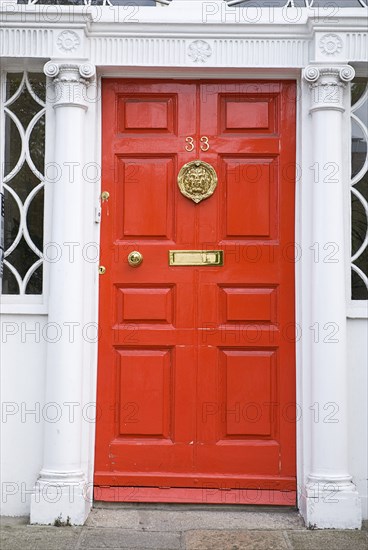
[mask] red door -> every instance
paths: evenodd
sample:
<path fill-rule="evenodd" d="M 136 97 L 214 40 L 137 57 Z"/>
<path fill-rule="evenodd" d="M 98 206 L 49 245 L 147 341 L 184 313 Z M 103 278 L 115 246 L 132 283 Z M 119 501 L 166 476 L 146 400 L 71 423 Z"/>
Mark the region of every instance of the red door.
<path fill-rule="evenodd" d="M 260 503 L 281 502 L 278 491 L 289 492 L 285 504 L 292 504 L 295 496 L 295 420 L 294 251 L 295 88 L 294 82 L 179 82 L 106 80 L 103 84 L 103 191 L 109 191 L 109 199 L 102 204 L 101 263 L 107 270 L 100 278 L 100 326 L 95 481 L 97 498 L 143 500 L 198 500 L 195 494 L 212 491 L 212 501 L 223 501 L 223 491 L 238 492 L 232 501 L 246 502 L 250 491 L 258 491 Z M 217 183 L 211 195 L 197 203 L 199 190 L 209 185 L 209 164 L 216 171 Z M 199 161 L 184 177 L 186 197 L 176 181 L 184 164 Z M 144 259 L 138 267 L 129 266 L 128 254 L 137 250 Z M 223 266 L 215 263 L 223 255 Z M 176 265 L 170 265 L 170 254 Z"/>

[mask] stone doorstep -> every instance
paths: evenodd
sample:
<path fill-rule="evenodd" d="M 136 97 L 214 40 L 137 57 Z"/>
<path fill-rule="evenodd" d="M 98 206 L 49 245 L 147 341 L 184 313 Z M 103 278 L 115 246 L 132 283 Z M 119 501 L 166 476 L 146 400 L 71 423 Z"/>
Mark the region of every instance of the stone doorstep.
<path fill-rule="evenodd" d="M 161 507 L 148 509 L 139 507 L 119 509 L 107 509 L 99 508 L 93 509 L 86 523 L 87 527 L 110 528 L 121 528 L 152 531 L 178 531 L 182 532 L 192 530 L 230 530 L 234 529 L 251 530 L 274 530 L 305 529 L 303 520 L 296 510 L 280 512 L 274 510 L 265 512 L 245 511 L 240 511 L 235 508 L 211 510 L 210 509 L 198 510 L 187 507 L 173 510 L 170 506 L 165 509 Z"/>
<path fill-rule="evenodd" d="M 13 518 L 2 517 L 0 521 L 2 550 L 48 550 L 52 547 L 61 550 L 101 550 L 105 549 L 148 550 L 321 550 L 368 550 L 368 521 L 364 522 L 363 531 L 307 530 L 296 511 L 248 512 L 233 510 L 169 510 L 158 507 L 130 507 L 119 510 L 99 507 L 93 510 L 85 526 L 81 527 L 28 526 L 29 517 Z M 219 522 L 224 526 L 220 529 Z"/>

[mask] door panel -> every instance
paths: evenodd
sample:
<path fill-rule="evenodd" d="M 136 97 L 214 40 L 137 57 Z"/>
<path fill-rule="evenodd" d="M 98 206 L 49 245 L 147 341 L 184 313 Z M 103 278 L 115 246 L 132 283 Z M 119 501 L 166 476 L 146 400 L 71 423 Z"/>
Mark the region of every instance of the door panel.
<path fill-rule="evenodd" d="M 107 272 L 100 279 L 100 339 L 98 377 L 98 408 L 95 485 L 200 488 L 209 483 L 220 483 L 222 488 L 259 488 L 290 490 L 295 489 L 295 420 L 294 273 L 293 257 L 294 207 L 295 119 L 294 82 L 232 83 L 105 80 L 103 84 L 103 189 L 110 192 L 109 202 L 104 203 L 101 239 L 101 261 Z M 217 172 L 218 184 L 212 196 L 197 204 L 181 194 L 176 181 L 181 166 L 197 158 L 210 164 Z M 169 266 L 169 250 L 224 250 L 224 266 Z M 142 253 L 144 262 L 137 268 L 128 265 L 127 256 L 134 249 Z"/>

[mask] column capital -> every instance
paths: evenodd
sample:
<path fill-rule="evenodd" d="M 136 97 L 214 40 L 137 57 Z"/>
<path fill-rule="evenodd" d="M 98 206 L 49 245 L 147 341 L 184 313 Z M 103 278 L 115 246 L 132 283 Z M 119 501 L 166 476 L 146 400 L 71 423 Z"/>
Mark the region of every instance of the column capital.
<path fill-rule="evenodd" d="M 91 84 L 95 78 L 95 66 L 89 63 L 70 62 L 66 63 L 62 62 L 48 61 L 44 67 L 44 72 L 46 76 L 52 79 L 53 83 L 53 91 L 49 96 L 54 108 L 65 106 L 69 106 L 78 107 L 87 110 L 89 99 L 87 93 L 87 89 Z"/>
<path fill-rule="evenodd" d="M 314 65 L 308 65 L 303 72 L 303 77 L 309 85 L 312 93 L 312 102 L 310 110 L 312 112 L 318 110 L 331 110 L 344 111 L 344 90 L 347 84 L 355 77 L 355 69 L 349 65 L 324 66 Z"/>

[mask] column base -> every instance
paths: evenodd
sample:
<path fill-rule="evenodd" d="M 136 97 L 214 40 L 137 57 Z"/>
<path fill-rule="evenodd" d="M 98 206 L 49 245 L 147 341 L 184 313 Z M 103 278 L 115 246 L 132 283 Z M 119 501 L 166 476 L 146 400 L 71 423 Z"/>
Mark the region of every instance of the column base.
<path fill-rule="evenodd" d="M 344 481 L 335 479 L 317 478 L 314 477 L 309 479 L 302 492 L 299 505 L 300 511 L 308 528 L 313 529 L 360 529 L 362 524 L 362 517 L 361 500 L 354 484 L 350 481 Z"/>
<path fill-rule="evenodd" d="M 57 525 L 84 525 L 92 506 L 92 491 L 86 483 L 82 472 L 73 472 L 57 473 L 42 471 L 35 485 L 34 491 L 31 497 L 30 524 Z"/>

